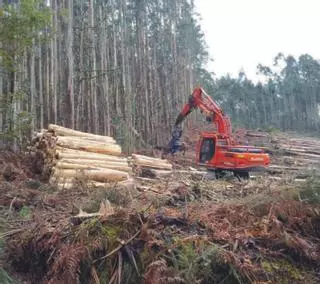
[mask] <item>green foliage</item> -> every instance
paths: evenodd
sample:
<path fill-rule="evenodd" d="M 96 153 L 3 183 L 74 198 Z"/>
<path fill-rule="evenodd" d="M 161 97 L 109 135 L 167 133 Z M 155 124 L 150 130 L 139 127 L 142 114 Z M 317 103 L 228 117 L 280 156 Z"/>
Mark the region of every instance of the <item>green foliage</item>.
<path fill-rule="evenodd" d="M 13 279 L 7 272 L 7 271 L 0 267 L 0 283 L 7 284 L 18 284 L 18 282 Z M 1 261 L 3 256 L 4 256 L 4 252 L 6 243 L 4 238 L 0 238 L 0 257 Z"/>
<path fill-rule="evenodd" d="M 300 198 L 309 202 L 310 203 L 319 203 L 320 205 L 320 175 L 314 175 L 314 176 L 308 179 L 306 183 L 302 186 L 302 188 L 300 192 Z"/>
<path fill-rule="evenodd" d="M 0 238 L 0 255 L 2 255 L 4 250 L 5 244 L 5 242 L 4 238 Z"/>
<path fill-rule="evenodd" d="M 105 190 L 105 198 L 109 200 L 112 204 L 114 204 L 118 206 L 126 207 L 131 201 L 130 195 L 129 195 L 127 190 L 123 188 L 120 188 L 116 186 L 113 187 L 113 188 Z"/>
<path fill-rule="evenodd" d="M 33 47 L 36 43 L 40 44 L 46 42 L 51 36 L 51 13 L 50 8 L 45 5 L 44 1 L 38 0 L 22 0 L 17 4 L 7 4 L 3 6 L 0 16 L 0 42 L 2 43 L 0 47 L 1 66 L 3 71 L 1 75 L 6 80 L 7 84 L 6 92 L 0 98 L 0 111 L 3 116 L 3 128 L 0 135 L 0 139 L 10 142 L 15 141 L 20 145 L 25 143 L 22 137 L 28 137 L 30 133 L 32 119 L 35 114 L 31 114 L 25 110 L 20 110 L 22 105 L 28 105 L 28 99 L 29 87 L 28 83 L 18 81 L 17 75 L 20 67 L 22 57 L 29 53 L 34 52 Z M 0 94 L 4 91 L 0 89 Z"/>
<path fill-rule="evenodd" d="M 38 189 L 40 188 L 42 190 L 44 189 L 39 187 L 42 187 L 41 186 L 41 182 L 38 180 L 34 179 L 30 179 L 25 182 L 25 186 L 30 189 Z M 49 186 L 45 184 L 46 188 L 47 187 Z"/>
<path fill-rule="evenodd" d="M 274 127 L 267 127 L 266 131 L 271 134 L 275 134 L 280 132 L 280 130 Z"/>
<path fill-rule="evenodd" d="M 3 268 L 0 268 L 0 283 L 3 284 L 18 284 L 18 282 L 11 277 L 9 275 Z"/>
<path fill-rule="evenodd" d="M 183 243 L 173 250 L 173 255 L 170 259 L 172 265 L 179 273 L 186 282 L 187 283 L 241 283 L 241 276 L 239 276 L 237 272 L 230 264 L 226 264 L 223 259 L 223 249 L 219 247 L 219 245 L 200 243 L 193 244 L 191 243 Z"/>
<path fill-rule="evenodd" d="M 258 73 L 263 78 L 263 82 L 254 83 L 245 76 L 244 72 L 240 72 L 237 78 L 233 78 L 226 76 L 219 78 L 215 81 L 213 96 L 219 102 L 226 113 L 231 116 L 232 124 L 243 125 L 248 128 L 258 128 L 269 129 L 272 133 L 275 129 L 284 130 L 294 130 L 302 132 L 319 132 L 320 128 L 319 110 L 320 102 L 320 65 L 319 61 L 306 54 L 302 55 L 298 58 L 288 55 L 278 54 L 274 60 L 274 67 L 258 65 Z"/>
<path fill-rule="evenodd" d="M 31 208 L 27 206 L 23 206 L 19 213 L 22 218 L 26 218 L 26 219 L 30 217 L 32 213 L 31 209 L 29 209 Z"/>
<path fill-rule="evenodd" d="M 283 259 L 279 260 L 262 260 L 261 264 L 263 268 L 270 278 L 277 282 L 278 283 L 290 283 L 290 279 L 292 281 L 300 281 L 304 279 L 303 272 L 304 271 L 300 270 L 295 266 L 288 261 Z"/>
<path fill-rule="evenodd" d="M 98 212 L 100 208 L 101 202 L 105 201 L 106 199 L 111 202 L 111 204 L 124 207 L 128 206 L 129 203 L 130 205 L 131 200 L 130 195 L 127 190 L 127 189 L 122 188 L 115 185 L 116 186 L 111 186 L 106 188 L 104 187 L 100 187 L 96 189 L 95 190 L 90 196 L 90 198 L 83 208 L 84 212 L 91 213 Z"/>
<path fill-rule="evenodd" d="M 51 13 L 49 8 L 40 0 L 22 0 L 18 5 L 10 4 L 4 5 L 0 19 L 0 42 L 4 43 L 0 46 L 0 55 L 2 58 L 2 63 L 5 68 L 12 71 L 15 70 L 15 65 L 19 57 L 23 55 L 26 49 L 31 48 L 35 39 L 42 41 L 47 39 L 50 26 Z"/>
<path fill-rule="evenodd" d="M 128 150 L 130 147 L 130 140 L 129 142 L 130 131 L 128 127 L 128 123 L 123 119 L 124 118 L 119 116 L 116 116 L 112 117 L 112 124 L 114 125 L 116 130 L 115 134 L 115 138 L 118 144 L 119 143 L 121 145 L 124 151 L 128 151 Z"/>
<path fill-rule="evenodd" d="M 14 107 L 18 100 L 14 94 L 12 95 L 8 95 L 12 97 L 12 102 L 0 105 L 0 113 L 5 107 L 7 110 L 7 118 L 6 122 L 9 126 L 5 132 L 0 133 L 0 140 L 2 139 L 6 141 L 12 141 L 18 138 L 20 146 L 25 143 L 24 138 L 30 133 L 31 127 L 32 116 L 29 112 L 23 111 L 18 112 L 14 111 Z M 10 127 L 13 126 L 15 127 Z"/>

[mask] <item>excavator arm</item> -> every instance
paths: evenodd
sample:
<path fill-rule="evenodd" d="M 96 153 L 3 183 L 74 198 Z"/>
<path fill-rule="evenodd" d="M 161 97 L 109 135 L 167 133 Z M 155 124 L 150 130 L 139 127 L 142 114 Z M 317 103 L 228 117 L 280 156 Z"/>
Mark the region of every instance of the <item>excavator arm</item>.
<path fill-rule="evenodd" d="M 217 127 L 218 133 L 226 137 L 230 137 L 231 133 L 231 126 L 230 119 L 222 110 L 202 88 L 196 88 L 191 95 L 187 104 L 185 104 L 182 110 L 178 116 L 176 120 L 175 125 L 176 126 L 182 122 L 193 110 L 199 108 L 201 112 L 206 116 L 207 121 L 214 123 Z"/>
<path fill-rule="evenodd" d="M 198 108 L 206 116 L 206 120 L 215 124 L 217 128 L 217 132 L 224 138 L 229 138 L 231 135 L 231 125 L 230 118 L 224 114 L 222 110 L 202 88 L 196 88 L 193 92 L 189 99 L 188 103 L 184 105 L 182 110 L 177 117 L 171 139 L 169 143 L 170 152 L 173 153 L 179 151 L 180 140 L 182 133 L 181 124 L 188 115 L 193 111 Z"/>

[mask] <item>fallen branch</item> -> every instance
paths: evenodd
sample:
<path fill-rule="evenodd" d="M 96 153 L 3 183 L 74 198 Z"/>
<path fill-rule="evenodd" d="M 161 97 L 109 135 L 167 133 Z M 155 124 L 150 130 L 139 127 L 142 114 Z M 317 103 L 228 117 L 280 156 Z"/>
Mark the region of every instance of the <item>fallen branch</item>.
<path fill-rule="evenodd" d="M 17 229 L 13 230 L 0 234 L 0 239 L 8 237 L 21 232 L 25 230 L 23 229 Z"/>
<path fill-rule="evenodd" d="M 119 240 L 121 244 L 112 251 L 106 255 L 98 259 L 93 261 L 93 263 L 96 263 L 97 261 L 105 259 L 109 257 L 120 250 L 120 249 L 128 244 L 133 240 L 140 234 L 141 230 L 141 229 L 139 230 L 129 239 L 127 241 Z"/>

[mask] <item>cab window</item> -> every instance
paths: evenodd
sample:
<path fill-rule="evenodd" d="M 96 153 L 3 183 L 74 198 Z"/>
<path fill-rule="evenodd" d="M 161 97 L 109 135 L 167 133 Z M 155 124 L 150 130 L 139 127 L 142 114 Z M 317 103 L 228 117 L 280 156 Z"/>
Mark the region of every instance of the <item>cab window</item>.
<path fill-rule="evenodd" d="M 212 138 L 206 138 L 204 139 L 203 139 L 200 152 L 200 162 L 203 163 L 204 163 L 212 159 L 214 155 L 215 151 L 215 140 Z"/>

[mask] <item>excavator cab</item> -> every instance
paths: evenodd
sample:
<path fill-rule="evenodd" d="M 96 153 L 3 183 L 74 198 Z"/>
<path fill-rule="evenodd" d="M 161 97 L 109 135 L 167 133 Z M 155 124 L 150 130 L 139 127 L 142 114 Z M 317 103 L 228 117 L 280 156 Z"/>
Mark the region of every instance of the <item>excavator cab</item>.
<path fill-rule="evenodd" d="M 255 171 L 268 166 L 270 161 L 268 154 L 265 153 L 263 149 L 250 146 L 233 145 L 228 138 L 216 133 L 208 132 L 202 132 L 197 147 L 197 165 L 206 167 L 210 171 L 214 171 L 217 178 L 223 177 L 228 172 L 232 172 L 237 177 L 243 179 L 249 179 L 249 171 Z"/>
<path fill-rule="evenodd" d="M 215 153 L 216 141 L 215 137 L 210 137 L 202 139 L 200 148 L 199 157 L 199 163 L 202 164 L 206 164 L 210 162 L 214 157 Z"/>
<path fill-rule="evenodd" d="M 208 166 L 216 164 L 215 163 L 216 159 L 219 154 L 219 149 L 226 146 L 230 144 L 228 139 L 219 135 L 215 133 L 210 132 L 202 132 L 200 136 L 200 139 L 198 143 L 197 152 L 197 160 L 199 164 Z"/>

